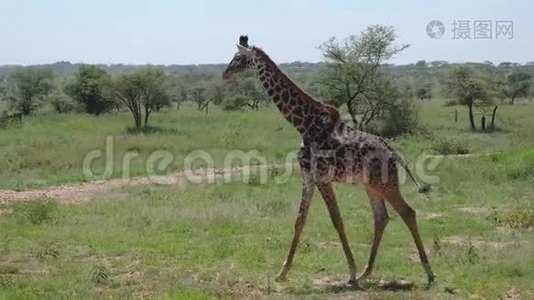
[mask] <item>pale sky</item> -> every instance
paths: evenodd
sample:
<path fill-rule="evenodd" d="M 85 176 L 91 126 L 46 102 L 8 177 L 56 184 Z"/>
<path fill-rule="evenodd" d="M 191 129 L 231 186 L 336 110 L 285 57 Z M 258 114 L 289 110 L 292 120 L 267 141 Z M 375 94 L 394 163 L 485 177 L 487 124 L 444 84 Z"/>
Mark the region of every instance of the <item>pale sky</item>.
<path fill-rule="evenodd" d="M 0 64 L 33 64 L 63 61 L 91 63 L 158 64 L 228 63 L 235 51 L 235 44 L 240 34 L 248 34 L 250 44 L 262 47 L 276 62 L 307 61 L 316 62 L 322 59 L 318 46 L 332 35 L 341 38 L 354 34 L 373 24 L 383 24 L 395 26 L 400 42 L 411 46 L 390 62 L 398 64 L 412 63 L 418 60 L 444 60 L 457 62 L 490 60 L 494 62 L 511 61 L 523 63 L 534 60 L 534 0 L 503 1 L 487 0 L 439 1 L 394 1 L 376 0 L 372 1 L 352 0 L 220 0 L 175 1 L 167 0 L 18 0 L 12 1 L 0 0 Z M 488 39 L 473 39 L 474 21 L 487 20 L 492 24 L 492 37 Z M 468 21 L 471 39 L 453 39 L 453 23 L 456 19 Z M 440 39 L 431 39 L 425 29 L 430 20 L 439 20 L 444 23 L 445 33 Z M 496 21 L 513 21 L 513 38 L 496 37 Z"/>

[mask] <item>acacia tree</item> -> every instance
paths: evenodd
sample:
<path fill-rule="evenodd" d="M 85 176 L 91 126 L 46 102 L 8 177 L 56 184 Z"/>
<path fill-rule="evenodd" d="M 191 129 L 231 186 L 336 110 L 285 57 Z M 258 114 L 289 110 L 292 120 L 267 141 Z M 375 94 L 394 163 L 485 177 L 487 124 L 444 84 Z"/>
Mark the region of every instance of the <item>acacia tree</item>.
<path fill-rule="evenodd" d="M 394 44 L 396 36 L 392 26 L 375 25 L 367 28 L 358 36 L 352 35 L 340 42 L 335 37 L 322 44 L 320 48 L 327 63 L 320 82 L 324 87 L 324 96 L 334 105 L 338 107 L 346 105 L 354 125 L 361 129 L 365 126 L 358 120 L 357 115 L 377 116 L 378 114 L 372 111 L 383 105 L 370 105 L 368 104 L 388 100 L 378 96 L 381 92 L 382 86 L 376 83 L 389 81 L 380 70 L 380 65 L 409 46 L 407 45 L 398 46 Z M 368 123 L 367 119 L 363 123 Z"/>
<path fill-rule="evenodd" d="M 517 72 L 511 74 L 507 76 L 507 88 L 505 94 L 510 100 L 510 104 L 514 104 L 515 99 L 519 97 L 527 97 L 529 94 L 529 90 L 531 83 L 532 76 L 530 74 L 522 72 Z"/>
<path fill-rule="evenodd" d="M 196 85 L 191 87 L 188 91 L 188 98 L 194 102 L 197 106 L 198 110 L 204 110 L 206 114 L 208 114 L 208 110 L 209 104 L 211 100 L 212 99 L 207 96 L 207 91 L 206 84 L 204 83 L 200 83 Z"/>
<path fill-rule="evenodd" d="M 37 100 L 41 99 L 49 94 L 53 87 L 52 83 L 53 73 L 49 70 L 43 70 L 37 69 L 26 68 L 19 70 L 10 75 L 10 78 L 13 84 L 11 85 L 13 89 L 10 94 L 9 98 L 16 109 L 23 115 L 29 115 L 34 110 Z"/>
<path fill-rule="evenodd" d="M 445 81 L 444 92 L 447 96 L 457 99 L 459 104 L 464 105 L 468 107 L 469 120 L 471 129 L 475 130 L 476 128 L 474 116 L 475 109 L 479 109 L 484 110 L 490 106 L 498 95 L 497 86 L 491 79 L 481 72 L 469 67 L 462 66 L 450 72 L 447 80 Z"/>
<path fill-rule="evenodd" d="M 252 73 L 247 73 L 240 75 L 240 79 L 235 81 L 233 84 L 229 85 L 228 91 L 229 97 L 226 97 L 224 105 L 227 110 L 240 109 L 247 106 L 251 109 L 255 111 L 259 110 L 260 104 L 264 103 L 268 103 L 270 100 L 263 91 L 263 90 L 260 86 L 258 80 L 253 77 Z"/>
<path fill-rule="evenodd" d="M 210 102 L 216 105 L 221 105 L 219 104 L 223 103 L 225 97 L 227 93 L 226 85 L 224 81 L 222 79 L 216 78 L 205 83 L 206 88 L 205 92 L 205 96 L 209 101 Z"/>
<path fill-rule="evenodd" d="M 320 48 L 327 63 L 321 79 L 319 83 L 323 86 L 322 93 L 326 100 L 338 107 L 345 105 L 355 126 L 362 130 L 373 119 L 383 114 L 383 109 L 391 104 L 391 99 L 386 97 L 396 92 L 395 87 L 389 83 L 390 79 L 379 69 L 381 65 L 395 55 L 407 48 L 408 45 L 395 46 L 396 35 L 392 26 L 374 25 L 366 29 L 358 36 L 352 35 L 340 42 L 335 37 L 322 44 Z M 358 116 L 362 117 L 358 121 Z"/>
<path fill-rule="evenodd" d="M 86 112 L 90 114 L 99 115 L 110 110 L 113 106 L 113 101 L 105 92 L 105 87 L 111 77 L 104 70 L 93 65 L 81 65 L 75 79 L 64 88 L 64 92 L 74 100 L 80 103 L 84 106 Z"/>
<path fill-rule="evenodd" d="M 432 98 L 431 89 L 427 87 L 421 87 L 416 90 L 416 96 L 421 100 L 428 99 Z"/>
<path fill-rule="evenodd" d="M 144 69 L 131 73 L 127 73 L 121 74 L 112 79 L 110 86 L 111 92 L 115 99 L 126 106 L 130 111 L 134 120 L 135 128 L 141 128 L 144 120 L 144 127 L 148 126 L 149 117 L 154 110 L 164 102 L 166 106 L 170 101 L 170 96 L 167 88 L 168 78 L 164 71 L 160 69 Z"/>

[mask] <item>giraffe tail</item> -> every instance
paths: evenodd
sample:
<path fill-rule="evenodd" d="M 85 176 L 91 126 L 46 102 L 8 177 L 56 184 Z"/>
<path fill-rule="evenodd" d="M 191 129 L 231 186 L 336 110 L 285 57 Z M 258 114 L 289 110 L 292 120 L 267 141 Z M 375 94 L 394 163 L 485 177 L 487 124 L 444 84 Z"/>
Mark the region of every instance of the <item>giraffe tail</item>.
<path fill-rule="evenodd" d="M 418 188 L 418 193 L 423 193 L 425 194 L 431 191 L 431 186 L 430 185 L 423 182 L 422 184 L 418 182 L 408 166 L 408 165 L 405 160 L 403 160 L 398 154 L 396 158 L 396 159 L 401 165 L 404 168 L 408 175 L 412 180 Z"/>
<path fill-rule="evenodd" d="M 427 193 L 431 191 L 431 187 L 430 185 L 425 183 L 421 184 L 418 182 L 408 166 L 407 162 L 402 158 L 400 154 L 389 145 L 383 138 L 379 137 L 378 139 L 391 151 L 392 151 L 395 158 L 405 170 L 409 176 L 418 188 L 418 193 L 428 194 Z"/>

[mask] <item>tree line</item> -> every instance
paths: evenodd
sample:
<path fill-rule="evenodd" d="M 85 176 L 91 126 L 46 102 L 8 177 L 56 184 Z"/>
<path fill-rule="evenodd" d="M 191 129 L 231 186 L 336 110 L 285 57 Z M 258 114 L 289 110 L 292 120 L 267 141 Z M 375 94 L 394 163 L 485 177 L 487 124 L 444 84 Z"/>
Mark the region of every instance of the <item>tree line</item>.
<path fill-rule="evenodd" d="M 397 45 L 395 30 L 390 26 L 374 25 L 359 33 L 340 40 L 332 38 L 321 45 L 324 61 L 319 63 L 296 62 L 280 66 L 287 72 L 311 94 L 347 112 L 348 120 L 357 129 L 390 136 L 414 132 L 418 128 L 417 114 L 413 103 L 437 97 L 445 97 L 447 105 L 465 105 L 468 109 L 470 127 L 477 130 L 476 116 L 482 117 L 480 129 L 486 129 L 485 122 L 486 117 L 491 119 L 489 129 L 493 129 L 497 105 L 504 103 L 514 104 L 518 99 L 531 97 L 534 91 L 530 88 L 534 71 L 534 63 L 525 64 L 503 63 L 496 65 L 490 62 L 454 64 L 443 61 L 426 62 L 422 60 L 410 65 L 396 66 L 388 63 L 391 58 L 406 49 L 409 45 Z M 209 113 L 210 105 L 217 105 L 226 110 L 248 109 L 257 110 L 270 103 L 268 96 L 264 93 L 252 72 L 243 73 L 234 83 L 225 82 L 219 77 L 225 65 L 169 66 L 90 65 L 61 62 L 56 64 L 29 67 L 11 66 L 0 67 L 0 99 L 6 102 L 12 115 L 30 116 L 41 106 L 47 105 L 58 113 L 82 112 L 97 116 L 115 110 L 126 110 L 131 113 L 134 127 L 141 128 L 149 125 L 150 116 L 166 107 L 180 109 L 181 103 L 190 102 L 199 110 Z M 3 112 L 0 122 L 10 114 Z"/>

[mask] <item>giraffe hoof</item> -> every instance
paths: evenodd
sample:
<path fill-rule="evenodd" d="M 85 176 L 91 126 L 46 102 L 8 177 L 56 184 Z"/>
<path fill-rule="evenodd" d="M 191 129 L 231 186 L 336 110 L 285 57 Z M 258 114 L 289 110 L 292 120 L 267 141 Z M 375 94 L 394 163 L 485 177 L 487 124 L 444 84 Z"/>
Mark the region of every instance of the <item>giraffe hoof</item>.
<path fill-rule="evenodd" d="M 435 280 L 436 274 L 433 274 L 429 276 L 428 279 L 428 286 L 432 286 Z"/>
<path fill-rule="evenodd" d="M 359 275 L 356 279 L 356 281 L 359 281 L 367 278 L 370 274 L 370 272 L 364 271 L 363 273 Z"/>
<path fill-rule="evenodd" d="M 275 281 L 280 282 L 285 280 L 285 276 L 281 274 L 279 274 L 275 277 Z"/>
<path fill-rule="evenodd" d="M 351 286 L 357 286 L 358 284 L 358 280 L 356 278 L 353 278 L 349 279 L 347 284 Z"/>

